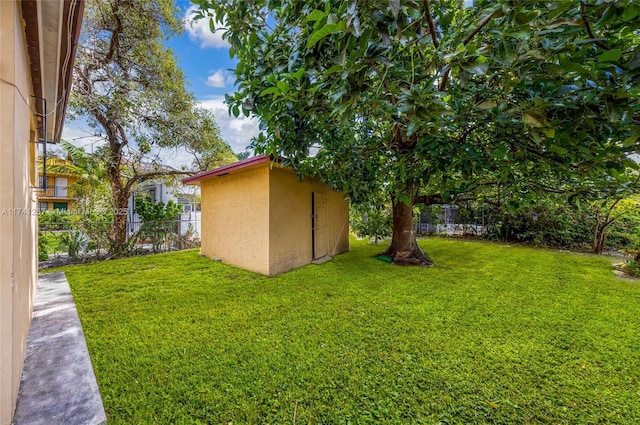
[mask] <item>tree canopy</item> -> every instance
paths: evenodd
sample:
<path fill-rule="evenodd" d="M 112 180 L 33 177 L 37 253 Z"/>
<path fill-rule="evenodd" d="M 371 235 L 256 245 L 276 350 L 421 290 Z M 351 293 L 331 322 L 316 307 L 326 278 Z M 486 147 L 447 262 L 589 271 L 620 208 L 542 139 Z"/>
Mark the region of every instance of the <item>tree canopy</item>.
<path fill-rule="evenodd" d="M 85 8 L 85 16 L 74 71 L 74 82 L 71 104 L 72 111 L 88 120 L 89 125 L 104 134 L 107 144 L 105 157 L 107 178 L 113 196 L 114 212 L 126 212 L 132 188 L 140 180 L 168 174 L 187 173 L 160 167 L 153 167 L 143 164 L 143 159 L 156 149 L 183 147 L 196 156 L 193 169 L 232 161 L 233 156 L 230 147 L 220 138 L 219 129 L 212 114 L 197 107 L 194 97 L 185 87 L 184 75 L 176 63 L 173 52 L 165 46 L 164 41 L 182 30 L 178 9 L 172 0 L 87 0 Z M 115 214 L 112 235 L 114 253 L 126 250 L 126 214 Z"/>
<path fill-rule="evenodd" d="M 640 32 L 640 8 L 631 1 L 603 2 L 488 1 L 437 0 L 372 2 L 344 1 L 277 1 L 197 0 L 200 18 L 216 19 L 224 25 L 231 52 L 239 60 L 236 70 L 238 92 L 228 98 L 231 113 L 255 114 L 261 119 L 263 133 L 252 142 L 255 151 L 284 156 L 303 173 L 316 172 L 357 201 L 376 188 L 383 188 L 393 200 L 393 239 L 388 251 L 395 263 L 430 264 L 417 245 L 412 228 L 412 208 L 416 203 L 446 200 L 449 194 L 470 189 L 489 175 L 502 181 L 525 179 L 541 187 L 598 170 L 604 174 L 624 170 L 627 154 L 636 150 L 640 127 L 638 108 L 640 53 L 637 49 Z"/>

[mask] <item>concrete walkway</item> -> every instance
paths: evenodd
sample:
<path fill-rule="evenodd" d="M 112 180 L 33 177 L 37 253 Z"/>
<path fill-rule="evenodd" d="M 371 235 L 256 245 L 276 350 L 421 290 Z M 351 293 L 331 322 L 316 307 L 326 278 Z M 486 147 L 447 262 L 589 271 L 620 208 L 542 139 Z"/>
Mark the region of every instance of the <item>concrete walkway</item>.
<path fill-rule="evenodd" d="M 78 314 L 64 273 L 40 274 L 31 327 L 27 344 L 27 353 L 21 381 L 14 421 L 14 425 L 100 425 L 106 423 L 106 417 Z"/>

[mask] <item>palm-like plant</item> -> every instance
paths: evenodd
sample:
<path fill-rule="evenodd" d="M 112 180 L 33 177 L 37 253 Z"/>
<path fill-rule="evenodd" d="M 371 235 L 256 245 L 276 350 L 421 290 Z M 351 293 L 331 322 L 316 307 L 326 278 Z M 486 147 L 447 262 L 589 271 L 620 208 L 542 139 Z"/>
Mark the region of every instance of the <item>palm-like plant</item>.
<path fill-rule="evenodd" d="M 105 212 L 110 210 L 109 206 L 112 204 L 110 192 L 106 177 L 106 161 L 103 149 L 99 148 L 93 153 L 87 153 L 84 148 L 76 146 L 67 141 L 62 140 L 61 147 L 68 160 L 62 160 L 58 158 L 47 159 L 47 169 L 53 173 L 74 176 L 79 180 L 69 187 L 70 193 L 80 201 L 85 214 L 93 214 L 101 210 Z"/>

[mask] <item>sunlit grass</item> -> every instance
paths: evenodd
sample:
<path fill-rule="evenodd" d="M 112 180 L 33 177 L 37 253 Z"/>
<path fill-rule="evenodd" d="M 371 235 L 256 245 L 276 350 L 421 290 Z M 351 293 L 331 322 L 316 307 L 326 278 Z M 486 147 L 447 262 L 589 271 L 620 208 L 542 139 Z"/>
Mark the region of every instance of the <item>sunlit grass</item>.
<path fill-rule="evenodd" d="M 110 424 L 259 423 L 325 423 L 593 423 L 640 424 L 640 284 L 614 277 L 608 260 L 598 257 L 466 241 L 431 239 L 422 244 L 438 266 L 431 268 L 397 267 L 372 258 L 382 248 L 355 241 L 351 252 L 319 266 L 311 265 L 270 279 L 211 261 L 191 251 L 134 258 L 65 268 L 78 307 Z"/>

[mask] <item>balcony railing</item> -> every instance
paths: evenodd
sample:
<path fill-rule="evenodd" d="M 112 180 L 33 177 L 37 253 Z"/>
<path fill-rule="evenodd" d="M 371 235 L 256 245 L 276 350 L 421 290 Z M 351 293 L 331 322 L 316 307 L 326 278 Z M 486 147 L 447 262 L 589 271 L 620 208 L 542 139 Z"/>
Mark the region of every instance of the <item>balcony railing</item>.
<path fill-rule="evenodd" d="M 68 186 L 54 186 L 52 187 L 47 187 L 45 191 L 45 189 L 41 189 L 40 191 L 41 197 L 52 197 L 67 198 L 68 196 Z"/>

